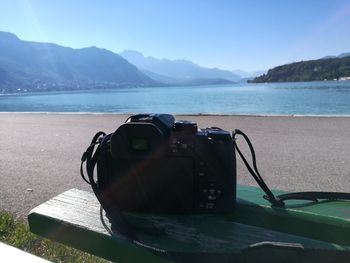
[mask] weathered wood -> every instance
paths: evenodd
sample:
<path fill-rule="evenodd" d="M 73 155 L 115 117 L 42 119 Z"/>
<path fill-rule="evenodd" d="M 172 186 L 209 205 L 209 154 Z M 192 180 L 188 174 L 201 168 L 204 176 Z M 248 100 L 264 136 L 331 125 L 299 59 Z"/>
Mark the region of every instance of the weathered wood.
<path fill-rule="evenodd" d="M 242 262 L 261 262 L 261 255 L 273 262 L 280 262 L 282 251 L 293 257 L 311 258 L 321 260 L 320 262 L 331 262 L 328 255 L 336 256 L 339 262 L 350 257 L 349 248 L 334 244 L 310 239 L 253 226 L 237 223 L 231 215 L 222 216 L 214 215 L 174 216 L 127 215 L 128 220 L 137 231 L 137 236 L 147 245 L 168 251 L 166 253 L 153 251 L 131 243 L 127 241 L 122 237 L 117 235 L 112 237 L 102 225 L 99 213 L 99 204 L 93 193 L 72 189 L 52 199 L 32 210 L 28 217 L 29 225 L 32 232 L 77 248 L 107 259 L 120 262 L 169 262 L 173 261 L 188 262 L 230 262 L 234 260 Z M 261 220 L 253 213 L 250 222 Z M 241 211 L 245 213 L 249 211 L 238 207 Z M 260 251 L 265 251 L 269 251 L 268 255 Z M 273 243 L 260 243 L 268 241 Z M 104 220 L 109 225 L 108 219 Z M 150 228 L 157 231 L 149 231 Z M 272 214 L 271 210 L 266 212 Z M 249 257 L 250 254 L 255 256 Z"/>
<path fill-rule="evenodd" d="M 29 227 L 32 232 L 42 236 L 82 250 L 109 260 L 121 262 L 167 262 L 142 248 L 135 254 L 135 246 L 121 237 L 120 239 L 115 238 L 110 235 L 103 226 L 100 219 L 99 204 L 93 194 L 75 189 L 72 189 L 57 196 L 32 210 L 28 216 Z"/>

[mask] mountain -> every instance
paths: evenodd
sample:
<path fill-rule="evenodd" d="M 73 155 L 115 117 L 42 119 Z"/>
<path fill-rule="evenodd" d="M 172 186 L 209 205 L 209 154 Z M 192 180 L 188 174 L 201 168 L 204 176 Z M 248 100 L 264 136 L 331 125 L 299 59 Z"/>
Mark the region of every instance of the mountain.
<path fill-rule="evenodd" d="M 236 70 L 232 70 L 233 73 L 240 76 L 241 78 L 245 78 L 247 79 L 256 77 L 266 73 L 266 70 L 262 70 L 254 71 L 250 72 L 237 69 Z"/>
<path fill-rule="evenodd" d="M 181 60 L 159 59 L 150 56 L 146 57 L 140 52 L 129 50 L 125 50 L 119 54 L 131 63 L 135 65 L 146 74 L 154 79 L 161 80 L 165 83 L 172 84 L 178 83 L 197 82 L 201 81 L 214 83 L 216 80 L 220 82 L 225 81 L 230 82 L 235 82 L 239 80 L 240 76 L 229 71 L 216 68 L 208 68 L 202 67 L 188 60 Z"/>
<path fill-rule="evenodd" d="M 160 82 L 158 83 L 163 83 L 163 85 L 170 86 L 192 86 L 209 85 L 228 84 L 232 84 L 236 82 L 234 82 L 226 79 L 218 78 L 187 78 L 189 79 L 181 78 L 174 78 L 162 75 L 160 75 L 150 71 L 141 69 L 141 71 L 154 80 Z"/>
<path fill-rule="evenodd" d="M 333 56 L 331 55 L 332 56 L 327 56 L 320 58 L 322 59 L 337 58 L 341 58 L 345 57 L 350 56 L 350 52 L 346 52 L 348 53 L 342 53 L 337 56 Z"/>
<path fill-rule="evenodd" d="M 284 82 L 307 81 L 332 80 L 350 76 L 350 56 L 344 56 L 344 53 L 343 56 L 339 56 L 335 58 L 324 58 L 316 60 L 304 61 L 279 66 L 269 70 L 267 73 L 255 78 L 249 82 L 259 83 L 262 82 Z"/>
<path fill-rule="evenodd" d="M 13 34 L 5 32 L 0 32 L 0 93 L 11 93 L 21 91 L 36 91 L 59 90 L 84 89 L 100 87 L 141 86 L 157 85 L 158 83 L 140 71 L 133 65 L 119 55 L 107 50 L 94 47 L 75 49 L 64 47 L 54 44 L 23 41 Z"/>
<path fill-rule="evenodd" d="M 346 52 L 348 53 L 342 53 L 337 57 L 341 58 L 350 56 L 350 52 Z"/>
<path fill-rule="evenodd" d="M 326 56 L 321 58 L 322 59 L 328 59 L 333 58 L 337 58 L 337 56 Z"/>

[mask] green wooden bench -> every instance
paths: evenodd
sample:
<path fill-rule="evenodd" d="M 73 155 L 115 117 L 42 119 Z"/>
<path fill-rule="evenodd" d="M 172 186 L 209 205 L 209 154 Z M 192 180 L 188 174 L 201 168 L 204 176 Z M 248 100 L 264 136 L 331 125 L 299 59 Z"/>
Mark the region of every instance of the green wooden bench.
<path fill-rule="evenodd" d="M 117 235 L 111 236 L 102 224 L 100 216 L 100 205 L 92 193 L 74 189 L 65 192 L 57 196 L 32 210 L 28 216 L 29 225 L 32 232 L 45 237 L 79 249 L 112 261 L 121 262 L 296 262 L 350 262 L 350 202 L 344 201 L 339 201 L 312 203 L 298 201 L 290 204 L 284 209 L 271 207 L 262 197 L 262 193 L 258 188 L 238 185 L 238 203 L 234 213 L 226 215 L 160 216 L 153 215 L 127 214 L 128 221 L 137 231 L 137 236 L 146 244 L 160 250 L 153 250 L 134 244 Z M 154 232 L 146 231 L 151 227 L 159 231 Z M 108 219 L 104 221 L 109 225 Z"/>

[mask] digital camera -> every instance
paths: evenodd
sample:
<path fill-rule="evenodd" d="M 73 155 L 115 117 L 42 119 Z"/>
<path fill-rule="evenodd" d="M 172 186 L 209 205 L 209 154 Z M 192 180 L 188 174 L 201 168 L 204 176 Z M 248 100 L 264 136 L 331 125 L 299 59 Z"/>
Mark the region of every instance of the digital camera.
<path fill-rule="evenodd" d="M 234 207 L 236 196 L 236 157 L 232 138 L 229 132 L 216 127 L 198 129 L 197 124 L 189 121 L 176 121 L 172 115 L 166 114 L 140 114 L 132 116 L 113 133 L 105 136 L 100 143 L 97 156 L 97 185 L 109 207 L 114 206 L 122 211 L 148 213 L 168 213 L 172 214 L 195 213 L 223 213 L 231 211 Z"/>

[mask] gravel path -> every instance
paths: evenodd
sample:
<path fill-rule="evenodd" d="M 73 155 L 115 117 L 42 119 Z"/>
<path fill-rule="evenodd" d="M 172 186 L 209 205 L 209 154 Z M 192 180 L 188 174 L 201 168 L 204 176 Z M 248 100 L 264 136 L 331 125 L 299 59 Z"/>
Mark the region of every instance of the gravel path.
<path fill-rule="evenodd" d="M 126 119 L 127 115 L 109 114 L 66 114 L 44 113 L 0 113 L 0 208 L 13 212 L 24 217 L 34 207 L 54 196 L 73 187 L 86 190 L 90 188 L 81 178 L 79 172 L 80 158 L 82 153 L 86 148 L 95 132 L 101 130 L 109 133 L 114 131 Z M 184 119 L 196 121 L 200 127 L 216 126 L 229 130 L 238 128 L 247 133 L 254 145 L 256 150 L 259 170 L 270 187 L 290 191 L 312 190 L 343 191 L 350 192 L 350 117 L 267 117 L 245 116 L 178 116 L 177 119 Z M 239 159 L 238 164 L 238 183 L 256 185 Z M 241 138 L 239 142 L 244 152 L 249 153 Z"/>

